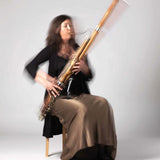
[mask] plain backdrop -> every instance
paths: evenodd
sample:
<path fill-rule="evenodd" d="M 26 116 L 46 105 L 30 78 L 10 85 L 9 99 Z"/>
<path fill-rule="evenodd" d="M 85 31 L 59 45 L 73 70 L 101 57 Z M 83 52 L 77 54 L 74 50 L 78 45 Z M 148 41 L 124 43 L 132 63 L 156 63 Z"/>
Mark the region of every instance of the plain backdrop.
<path fill-rule="evenodd" d="M 94 72 L 94 79 L 89 84 L 92 94 L 103 96 L 109 101 L 113 108 L 114 112 L 118 140 L 131 138 L 135 139 L 143 137 L 148 138 L 160 138 L 160 129 L 159 125 L 160 119 L 160 28 L 160 13 L 159 8 L 160 4 L 160 0 L 128 0 L 128 5 L 121 1 L 119 5 L 120 9 L 110 21 L 110 24 L 105 24 L 101 29 L 100 33 L 88 52 L 89 60 Z M 102 17 L 112 0 L 102 0 L 98 1 L 94 0 L 60 0 L 56 1 L 50 0 L 0 0 L 0 115 L 0 135 L 42 135 L 43 122 L 38 120 L 38 111 L 42 103 L 45 89 L 39 84 L 33 82 L 24 71 L 24 67 L 27 62 L 36 55 L 39 51 L 45 47 L 45 40 L 50 22 L 56 16 L 62 14 L 67 14 L 72 16 L 74 21 L 75 27 L 77 34 L 77 41 L 83 41 L 84 35 L 92 32 Z M 47 64 L 41 67 L 45 70 L 47 68 Z"/>

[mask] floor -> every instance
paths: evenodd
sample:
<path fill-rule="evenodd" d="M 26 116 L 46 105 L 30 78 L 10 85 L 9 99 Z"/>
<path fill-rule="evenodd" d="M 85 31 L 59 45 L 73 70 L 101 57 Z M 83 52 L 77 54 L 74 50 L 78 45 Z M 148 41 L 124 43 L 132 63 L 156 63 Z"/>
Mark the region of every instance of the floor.
<path fill-rule="evenodd" d="M 27 135 L 15 135 L 9 136 L 11 135 L 6 135 L 4 136 L 0 136 L 0 160 L 60 160 L 60 156 L 62 148 L 62 141 L 61 135 L 57 136 L 55 136 L 55 138 L 50 139 L 50 141 L 49 158 L 45 157 L 45 138 L 41 136 L 33 135 L 35 136 Z M 160 160 L 160 139 L 156 138 L 149 139 L 145 138 L 136 139 L 138 138 L 131 138 L 133 139 L 118 140 L 118 149 L 117 156 L 116 160 Z"/>

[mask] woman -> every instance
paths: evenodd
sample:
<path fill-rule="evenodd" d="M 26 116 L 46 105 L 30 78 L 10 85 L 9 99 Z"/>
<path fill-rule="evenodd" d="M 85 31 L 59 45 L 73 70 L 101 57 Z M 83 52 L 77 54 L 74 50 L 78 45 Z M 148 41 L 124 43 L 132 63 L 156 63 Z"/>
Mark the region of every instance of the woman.
<path fill-rule="evenodd" d="M 56 115 L 59 119 L 62 124 L 65 128 L 67 132 L 67 137 L 61 157 L 62 160 L 69 160 L 73 159 L 78 160 L 82 159 L 85 160 L 89 159 L 94 160 L 110 160 L 115 158 L 116 152 L 116 147 L 117 143 L 116 138 L 114 122 L 112 109 L 108 103 L 107 100 L 101 97 L 90 95 L 90 92 L 88 88 L 87 82 L 92 78 L 92 74 L 86 57 L 74 66 L 72 72 L 74 73 L 72 77 L 72 83 L 64 89 L 60 88 L 57 84 L 56 78 L 61 72 L 67 62 L 72 56 L 75 52 L 78 47 L 75 41 L 75 34 L 73 26 L 71 17 L 64 15 L 60 15 L 55 18 L 51 23 L 46 40 L 47 43 L 46 46 L 31 62 L 27 64 L 26 69 L 36 82 L 40 83 L 46 88 L 46 92 L 45 97 L 47 94 L 57 97 L 55 103 L 55 104 L 50 113 L 52 115 Z M 49 61 L 48 74 L 39 69 L 39 65 L 45 61 Z M 60 96 L 58 90 L 63 90 L 62 91 Z"/>

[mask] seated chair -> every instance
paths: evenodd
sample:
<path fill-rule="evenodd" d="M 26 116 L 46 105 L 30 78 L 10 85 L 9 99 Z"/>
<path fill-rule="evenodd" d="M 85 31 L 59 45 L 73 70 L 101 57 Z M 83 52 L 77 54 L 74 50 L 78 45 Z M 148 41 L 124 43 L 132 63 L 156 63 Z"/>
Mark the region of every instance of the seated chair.
<path fill-rule="evenodd" d="M 62 134 L 63 131 L 63 146 L 64 146 L 66 134 L 65 129 L 59 121 L 59 120 L 56 116 L 48 115 L 47 115 L 44 120 L 43 135 L 45 138 L 46 136 L 46 157 L 48 157 L 49 153 L 49 138 L 53 138 L 54 135 L 57 135 Z"/>

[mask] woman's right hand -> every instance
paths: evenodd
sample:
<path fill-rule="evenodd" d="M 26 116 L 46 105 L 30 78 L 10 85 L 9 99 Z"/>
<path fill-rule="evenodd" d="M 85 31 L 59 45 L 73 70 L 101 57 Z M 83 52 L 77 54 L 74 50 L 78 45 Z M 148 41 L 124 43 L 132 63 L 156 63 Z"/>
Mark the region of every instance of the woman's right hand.
<path fill-rule="evenodd" d="M 53 97 L 59 96 L 59 91 L 60 91 L 63 89 L 57 85 L 57 81 L 56 77 L 53 77 L 48 74 L 45 72 L 41 70 L 38 70 L 36 74 L 35 81 L 40 83 L 41 84 L 47 89 L 49 96 L 55 96 Z"/>
<path fill-rule="evenodd" d="M 54 96 L 55 97 L 59 96 L 59 91 L 60 91 L 63 89 L 57 85 L 57 79 L 54 77 L 49 77 L 49 79 L 47 78 L 45 86 L 48 92 L 49 96 Z"/>

